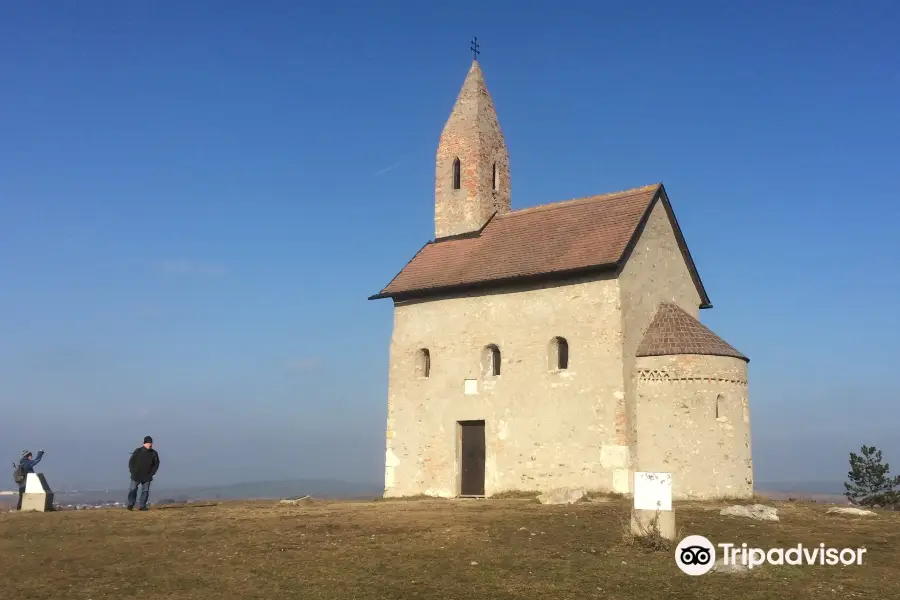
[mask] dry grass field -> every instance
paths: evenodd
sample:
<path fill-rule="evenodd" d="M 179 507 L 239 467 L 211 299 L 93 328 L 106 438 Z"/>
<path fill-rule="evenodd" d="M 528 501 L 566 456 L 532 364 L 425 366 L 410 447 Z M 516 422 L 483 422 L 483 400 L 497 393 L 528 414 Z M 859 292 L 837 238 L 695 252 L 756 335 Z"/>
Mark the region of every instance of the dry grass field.
<path fill-rule="evenodd" d="M 674 563 L 674 549 L 652 550 L 628 544 L 623 533 L 630 506 L 627 499 L 611 499 L 560 506 L 541 506 L 534 498 L 496 500 L 412 500 L 361 502 L 310 502 L 296 506 L 280 506 L 273 502 L 154 508 L 145 513 L 108 510 L 0 514 L 0 598 L 15 600 L 152 598 L 156 600 L 219 599 L 295 599 L 414 598 L 432 599 L 569 598 L 640 599 L 657 598 L 793 600 L 832 598 L 890 599 L 900 595 L 900 513 L 879 511 L 877 518 L 827 515 L 825 505 L 776 501 L 780 522 L 766 522 L 718 515 L 725 503 L 675 503 L 680 536 L 700 533 L 715 542 L 731 541 L 765 548 L 803 545 L 868 548 L 861 566 L 763 566 L 742 574 L 713 572 L 695 578 L 683 574 Z"/>

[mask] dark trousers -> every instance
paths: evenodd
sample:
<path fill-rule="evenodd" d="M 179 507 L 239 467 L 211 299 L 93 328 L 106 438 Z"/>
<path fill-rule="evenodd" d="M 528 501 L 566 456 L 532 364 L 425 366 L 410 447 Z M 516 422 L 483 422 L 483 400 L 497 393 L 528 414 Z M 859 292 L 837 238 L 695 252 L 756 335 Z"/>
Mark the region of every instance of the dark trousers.
<path fill-rule="evenodd" d="M 140 483 L 131 479 L 129 486 L 127 505 L 130 508 L 134 507 L 137 499 L 137 492 L 139 485 L 141 489 L 140 500 L 140 509 L 146 509 L 149 497 L 150 483 L 149 481 Z"/>
<path fill-rule="evenodd" d="M 18 499 L 17 506 L 16 510 L 18 511 L 22 509 L 21 508 L 25 491 L 25 487 L 24 483 L 18 488 L 19 494 Z"/>

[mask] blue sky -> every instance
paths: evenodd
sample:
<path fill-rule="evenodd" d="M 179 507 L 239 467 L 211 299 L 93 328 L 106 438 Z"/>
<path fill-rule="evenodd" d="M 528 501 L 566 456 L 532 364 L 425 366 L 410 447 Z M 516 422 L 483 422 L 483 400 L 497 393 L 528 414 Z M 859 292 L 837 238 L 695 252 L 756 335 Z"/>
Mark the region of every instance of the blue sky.
<path fill-rule="evenodd" d="M 319 6 L 287 1 L 105 2 L 4 3 L 0 9 L 0 305 L 0 396 L 3 413 L 0 454 L 14 460 L 23 447 L 48 449 L 43 468 L 53 485 L 124 485 L 127 455 L 148 432 L 157 439 L 167 484 L 214 483 L 273 477 L 330 476 L 377 481 L 381 479 L 391 302 L 367 302 L 433 233 L 433 163 L 438 137 L 470 63 L 469 39 L 479 36 L 481 61 L 510 150 L 513 208 L 664 182 L 715 309 L 701 312 L 704 322 L 751 358 L 751 411 L 757 480 L 844 480 L 849 450 L 877 444 L 900 473 L 896 364 L 899 235 L 895 180 L 900 162 L 900 44 L 894 30 L 900 16 L 897 2 L 617 3 L 483 3 L 471 4 L 332 2 Z"/>

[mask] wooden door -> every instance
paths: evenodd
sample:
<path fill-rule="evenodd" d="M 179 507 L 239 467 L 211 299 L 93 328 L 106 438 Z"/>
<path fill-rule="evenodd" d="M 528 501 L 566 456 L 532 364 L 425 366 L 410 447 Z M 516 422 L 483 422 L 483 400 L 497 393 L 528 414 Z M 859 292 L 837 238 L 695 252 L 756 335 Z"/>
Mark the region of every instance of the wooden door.
<path fill-rule="evenodd" d="M 460 459 L 461 463 L 460 496 L 483 496 L 485 492 L 485 421 L 460 421 Z"/>

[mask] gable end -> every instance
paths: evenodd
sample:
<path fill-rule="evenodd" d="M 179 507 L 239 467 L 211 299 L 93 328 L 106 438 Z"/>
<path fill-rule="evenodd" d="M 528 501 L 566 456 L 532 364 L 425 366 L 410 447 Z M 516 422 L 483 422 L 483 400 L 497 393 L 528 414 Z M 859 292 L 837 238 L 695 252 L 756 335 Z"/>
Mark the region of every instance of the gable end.
<path fill-rule="evenodd" d="M 656 193 L 648 205 L 620 259 L 616 262 L 617 275 L 622 271 L 630 258 L 643 232 L 657 202 L 661 201 L 665 209 L 683 259 L 687 267 L 701 300 L 699 309 L 708 309 L 713 307 L 698 272 L 675 214 L 662 183 L 660 183 Z"/>

